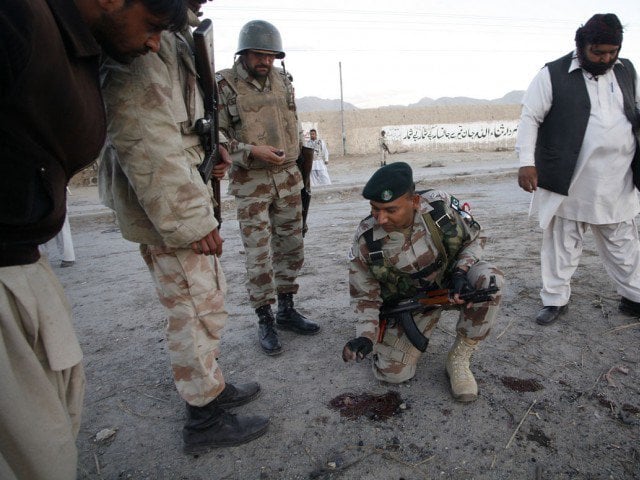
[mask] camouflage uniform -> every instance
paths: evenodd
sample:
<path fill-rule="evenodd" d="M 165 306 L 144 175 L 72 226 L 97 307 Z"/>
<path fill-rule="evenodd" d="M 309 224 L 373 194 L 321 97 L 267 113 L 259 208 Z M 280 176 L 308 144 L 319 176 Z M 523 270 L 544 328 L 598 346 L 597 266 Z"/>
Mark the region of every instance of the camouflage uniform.
<path fill-rule="evenodd" d="M 420 354 L 398 327 L 387 327 L 382 342 L 376 343 L 378 338 L 379 310 L 383 303 L 383 299 L 396 300 L 413 296 L 420 283 L 419 279 L 408 276 L 422 271 L 425 275 L 420 277 L 423 282 L 438 284 L 447 280 L 443 275 L 445 267 L 449 272 L 457 267 L 469 268 L 467 276 L 470 283 L 477 288 L 487 288 L 490 276 L 495 276 L 497 286 L 501 288 L 503 281 L 502 272 L 486 262 L 480 260 L 486 239 L 476 223 L 468 223 L 452 205 L 456 200 L 445 192 L 431 190 L 422 194 L 420 210 L 415 213 L 413 227 L 407 232 L 385 232 L 372 217 L 365 218 L 359 226 L 349 256 L 350 261 L 349 268 L 350 294 L 357 316 L 356 337 L 365 336 L 374 342 L 374 354 L 373 371 L 378 379 L 398 384 L 413 377 Z M 468 307 L 457 305 L 435 309 L 423 314 L 414 314 L 414 320 L 419 330 L 429 338 L 444 309 L 455 308 L 461 311 L 456 327 L 457 333 L 473 341 L 485 339 L 489 334 L 495 320 L 501 299 L 499 292 L 492 301 Z M 445 211 L 470 238 L 461 248 L 456 256 L 447 262 L 443 261 L 442 246 L 438 246 L 439 240 L 431 235 L 429 225 L 431 219 L 429 212 L 434 209 L 429 202 L 444 200 Z M 384 260 L 384 265 L 375 265 L 370 259 L 364 233 L 372 229 L 372 239 L 381 241 Z"/>
<path fill-rule="evenodd" d="M 208 404 L 225 388 L 225 381 L 216 360 L 219 355 L 219 340 L 228 315 L 223 306 L 227 285 L 217 257 L 195 254 L 190 247 L 191 243 L 203 238 L 219 225 L 213 215 L 213 200 L 210 186 L 204 184 L 196 168 L 204 158 L 199 138 L 193 131 L 194 122 L 204 115 L 202 97 L 196 82 L 194 62 L 190 48 L 191 34 L 186 30 L 181 33 L 163 33 L 159 54 L 143 56 L 126 66 L 108 59 L 103 66 L 103 92 L 109 120 L 109 132 L 112 145 L 107 145 L 100 166 L 99 178 L 102 201 L 114 210 L 124 239 L 139 243 L 142 256 L 153 277 L 158 295 L 168 314 L 166 334 L 174 381 L 181 396 L 191 405 L 198 407 Z M 191 25 L 198 24 L 195 15 L 189 11 Z"/>
<path fill-rule="evenodd" d="M 381 134 L 380 134 L 378 138 L 378 146 L 380 154 L 380 165 L 386 165 L 387 155 L 388 157 L 388 151 L 387 140 L 385 136 Z"/>
<path fill-rule="evenodd" d="M 297 293 L 298 287 L 296 280 L 304 261 L 301 200 L 302 178 L 296 163 L 300 150 L 300 138 L 293 89 L 289 77 L 280 69 L 272 68 L 264 85 L 252 78 L 238 58 L 232 68 L 219 72 L 217 77 L 220 94 L 219 120 L 220 128 L 229 139 L 228 150 L 232 154 L 233 164 L 229 173 L 229 193 L 236 197 L 237 214 L 246 255 L 247 287 L 253 309 L 275 302 L 276 294 Z M 250 157 L 250 145 L 270 145 L 285 151 L 285 163 L 277 166 Z"/>

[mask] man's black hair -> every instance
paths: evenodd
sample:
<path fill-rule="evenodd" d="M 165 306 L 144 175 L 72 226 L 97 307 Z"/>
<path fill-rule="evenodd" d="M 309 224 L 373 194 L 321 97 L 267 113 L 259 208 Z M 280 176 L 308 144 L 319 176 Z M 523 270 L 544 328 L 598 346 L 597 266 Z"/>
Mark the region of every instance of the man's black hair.
<path fill-rule="evenodd" d="M 161 18 L 166 21 L 167 29 L 171 31 L 178 31 L 184 28 L 187 24 L 188 19 L 187 12 L 187 3 L 183 0 L 125 0 L 125 4 L 130 4 L 136 1 L 140 1 L 152 14 Z"/>
<path fill-rule="evenodd" d="M 588 44 L 600 44 L 621 45 L 623 37 L 623 27 L 619 19 L 615 14 L 609 13 L 605 14 L 596 14 L 591 17 L 585 25 L 577 29 L 575 37 L 576 45 L 579 49 L 583 49 Z"/>

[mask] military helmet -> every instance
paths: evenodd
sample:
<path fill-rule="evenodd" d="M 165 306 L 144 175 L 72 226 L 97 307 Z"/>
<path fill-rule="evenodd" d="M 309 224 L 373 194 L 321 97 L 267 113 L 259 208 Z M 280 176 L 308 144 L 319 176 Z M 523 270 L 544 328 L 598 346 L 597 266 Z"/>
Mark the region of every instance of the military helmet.
<path fill-rule="evenodd" d="M 240 54 L 247 50 L 257 50 L 270 51 L 276 53 L 276 58 L 281 59 L 285 57 L 285 53 L 282 47 L 282 42 L 280 34 L 276 27 L 270 23 L 262 20 L 254 20 L 245 24 L 239 32 L 238 47 L 236 55 Z"/>

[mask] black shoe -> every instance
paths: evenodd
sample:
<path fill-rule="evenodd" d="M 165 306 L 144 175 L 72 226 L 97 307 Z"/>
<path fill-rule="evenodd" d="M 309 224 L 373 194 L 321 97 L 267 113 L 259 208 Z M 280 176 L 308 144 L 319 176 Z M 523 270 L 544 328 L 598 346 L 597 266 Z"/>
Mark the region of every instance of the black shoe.
<path fill-rule="evenodd" d="M 195 407 L 187 404 L 187 421 L 183 429 L 184 453 L 201 453 L 213 448 L 226 447 L 240 445 L 256 439 L 265 433 L 269 424 L 269 419 L 261 416 L 238 416 L 229 413 L 215 404 L 216 400 L 203 407 Z"/>
<path fill-rule="evenodd" d="M 541 325 L 548 325 L 554 323 L 559 317 L 567 312 L 569 306 L 565 305 L 560 307 L 556 306 L 544 306 L 538 313 L 536 318 L 536 322 Z"/>
<path fill-rule="evenodd" d="M 227 408 L 243 405 L 250 402 L 258 396 L 261 390 L 260 385 L 254 381 L 249 383 L 234 385 L 227 382 L 224 389 L 216 399 L 218 407 Z"/>
<path fill-rule="evenodd" d="M 271 307 L 268 303 L 255 310 L 259 318 L 259 342 L 263 352 L 269 355 L 277 355 L 282 353 L 282 346 L 279 340 L 277 332 L 275 328 L 275 321 Z"/>
<path fill-rule="evenodd" d="M 631 300 L 624 297 L 621 297 L 619 305 L 619 311 L 627 315 L 635 317 L 640 317 L 640 303 Z"/>
<path fill-rule="evenodd" d="M 290 330 L 296 333 L 304 335 L 314 335 L 318 333 L 321 327 L 316 323 L 309 320 L 294 309 L 293 294 L 291 293 L 287 293 L 285 294 L 278 294 L 278 309 L 276 317 L 277 327 L 286 330 Z"/>

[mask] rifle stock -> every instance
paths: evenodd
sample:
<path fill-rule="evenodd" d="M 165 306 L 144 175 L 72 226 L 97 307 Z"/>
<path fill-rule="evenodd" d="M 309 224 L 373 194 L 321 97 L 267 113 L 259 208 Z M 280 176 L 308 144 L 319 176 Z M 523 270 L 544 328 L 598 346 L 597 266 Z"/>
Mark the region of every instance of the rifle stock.
<path fill-rule="evenodd" d="M 204 159 L 198 169 L 205 183 L 211 182 L 215 200 L 214 215 L 220 227 L 222 222 L 220 182 L 211 174 L 219 161 L 218 90 L 215 78 L 215 71 L 213 41 L 213 25 L 211 19 L 204 19 L 193 33 L 196 67 L 200 85 L 203 91 L 205 112 L 205 117 L 196 122 L 196 131 L 200 136 L 205 155 Z"/>

